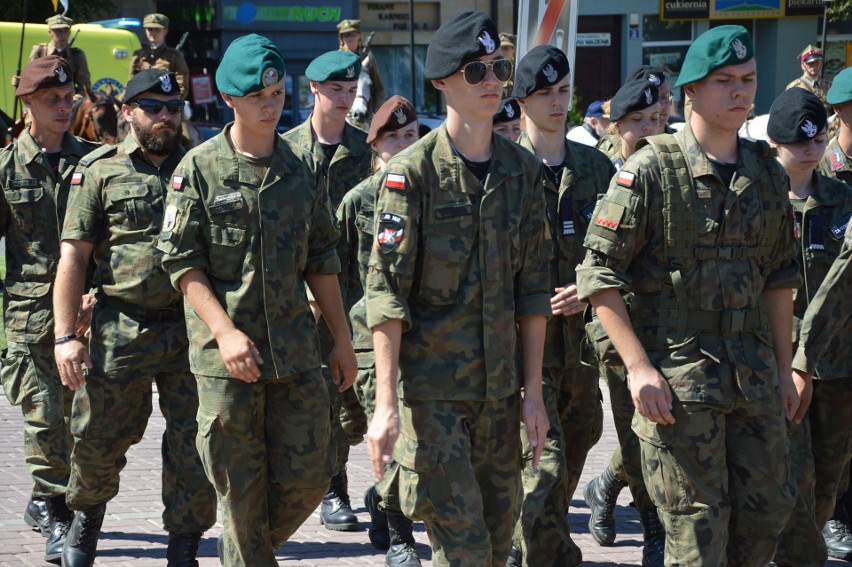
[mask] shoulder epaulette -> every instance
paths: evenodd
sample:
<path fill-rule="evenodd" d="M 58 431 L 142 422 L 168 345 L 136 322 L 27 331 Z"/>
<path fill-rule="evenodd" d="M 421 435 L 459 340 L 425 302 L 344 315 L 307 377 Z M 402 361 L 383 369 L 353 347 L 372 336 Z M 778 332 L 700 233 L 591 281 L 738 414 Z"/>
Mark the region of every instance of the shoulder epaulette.
<path fill-rule="evenodd" d="M 79 164 L 87 167 L 96 161 L 113 154 L 118 150 L 115 146 L 105 144 L 97 148 L 89 153 L 80 160 Z"/>

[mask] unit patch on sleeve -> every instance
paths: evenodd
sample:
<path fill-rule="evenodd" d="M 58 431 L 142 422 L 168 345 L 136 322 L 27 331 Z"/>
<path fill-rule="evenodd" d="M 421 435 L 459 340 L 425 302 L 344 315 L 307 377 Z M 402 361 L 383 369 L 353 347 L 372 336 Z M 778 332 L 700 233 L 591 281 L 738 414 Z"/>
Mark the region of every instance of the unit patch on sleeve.
<path fill-rule="evenodd" d="M 830 165 L 832 171 L 837 171 L 843 168 L 845 164 L 845 156 L 842 150 L 838 148 L 836 148 L 829 153 Z"/>
<path fill-rule="evenodd" d="M 382 252 L 386 254 L 397 248 L 403 238 L 405 222 L 403 218 L 398 215 L 391 213 L 381 213 L 377 237 L 377 241 Z"/>
<path fill-rule="evenodd" d="M 592 224 L 615 231 L 619 227 L 625 211 L 625 207 L 616 203 L 604 200 L 599 207 L 595 218 Z"/>
<path fill-rule="evenodd" d="M 168 205 L 164 213 L 164 219 L 161 233 L 167 233 L 171 232 L 174 228 L 176 224 L 177 214 L 177 207 L 174 205 Z"/>

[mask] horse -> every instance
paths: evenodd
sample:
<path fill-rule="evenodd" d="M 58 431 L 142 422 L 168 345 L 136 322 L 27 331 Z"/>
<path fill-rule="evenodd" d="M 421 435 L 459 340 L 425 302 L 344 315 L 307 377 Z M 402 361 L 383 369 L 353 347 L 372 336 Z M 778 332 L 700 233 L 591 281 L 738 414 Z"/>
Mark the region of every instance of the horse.
<path fill-rule="evenodd" d="M 111 144 L 115 144 L 118 140 L 118 104 L 112 94 L 112 87 L 108 85 L 106 93 L 94 93 L 87 89 L 85 94 L 77 104 L 72 109 L 72 113 L 70 130 L 72 134 L 88 140 Z"/>

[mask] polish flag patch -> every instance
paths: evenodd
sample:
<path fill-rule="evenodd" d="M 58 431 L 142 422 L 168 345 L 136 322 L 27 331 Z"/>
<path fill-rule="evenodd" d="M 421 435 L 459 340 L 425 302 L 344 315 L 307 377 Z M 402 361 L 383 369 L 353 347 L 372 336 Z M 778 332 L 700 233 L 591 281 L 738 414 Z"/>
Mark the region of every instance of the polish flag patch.
<path fill-rule="evenodd" d="M 173 178 L 172 185 L 172 189 L 175 190 L 180 190 L 183 184 L 184 178 L 180 176 L 176 176 Z"/>
<path fill-rule="evenodd" d="M 83 173 L 81 172 L 75 172 L 72 176 L 71 184 L 74 185 L 79 185 L 82 183 L 83 177 Z"/>
<path fill-rule="evenodd" d="M 635 180 L 635 174 L 627 171 L 620 171 L 617 178 L 617 184 L 623 187 L 628 188 L 632 187 Z"/>
<path fill-rule="evenodd" d="M 406 181 L 404 175 L 396 174 L 387 174 L 386 183 L 386 187 L 398 190 L 404 190 Z"/>

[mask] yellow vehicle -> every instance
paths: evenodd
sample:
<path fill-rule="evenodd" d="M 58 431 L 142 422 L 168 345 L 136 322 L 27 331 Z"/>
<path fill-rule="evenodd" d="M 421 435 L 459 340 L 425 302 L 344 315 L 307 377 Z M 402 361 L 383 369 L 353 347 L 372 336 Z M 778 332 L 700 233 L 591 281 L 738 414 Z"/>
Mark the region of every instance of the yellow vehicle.
<path fill-rule="evenodd" d="M 77 37 L 72 45 L 85 51 L 91 76 L 93 89 L 97 92 L 103 92 L 111 84 L 115 95 L 122 94 L 129 76 L 133 53 L 142 47 L 137 35 L 127 29 L 106 27 L 96 24 L 77 24 L 71 27 L 71 38 Z M 16 73 L 21 33 L 21 22 L 0 22 L 0 108 L 7 114 L 12 115 L 14 100 L 14 88 L 11 84 L 11 78 Z M 34 45 L 41 43 L 46 43 L 50 40 L 46 24 L 26 24 L 22 61 L 22 68 L 26 66 L 29 55 Z"/>

